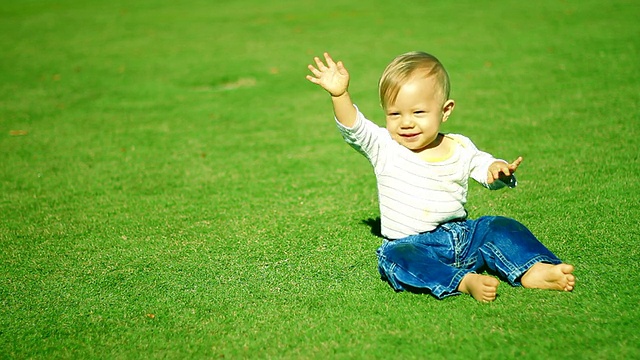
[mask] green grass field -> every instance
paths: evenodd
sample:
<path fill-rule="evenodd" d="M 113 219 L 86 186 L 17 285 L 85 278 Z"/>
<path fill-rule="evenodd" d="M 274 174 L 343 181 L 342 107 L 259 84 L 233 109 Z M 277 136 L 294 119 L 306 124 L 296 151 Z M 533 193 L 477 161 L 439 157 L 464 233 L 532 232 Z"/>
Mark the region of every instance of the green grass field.
<path fill-rule="evenodd" d="M 25 0 L 0 4 L 0 359 L 268 358 L 301 359 L 427 358 L 432 359 L 640 359 L 640 224 L 640 167 L 638 141 L 640 134 L 640 5 L 636 0 L 522 2 L 518 1 L 404 2 L 219 1 Z M 378 277 L 375 251 L 381 240 L 374 234 L 378 212 L 374 177 L 366 160 L 343 143 L 334 125 L 329 96 L 304 78 L 311 58 L 327 50 L 347 64 L 352 76 L 351 95 L 366 115 L 382 124 L 376 86 L 383 67 L 397 54 L 419 49 L 438 55 L 450 72 L 457 106 L 444 131 L 467 134 L 480 147 L 506 160 L 524 156 L 517 189 L 491 192 L 472 184 L 467 207 L 472 217 L 490 214 L 514 217 L 529 226 L 551 250 L 576 267 L 578 286 L 573 293 L 535 291 L 501 285 L 497 301 L 483 305 L 465 295 L 439 301 L 429 296 L 395 292 Z"/>

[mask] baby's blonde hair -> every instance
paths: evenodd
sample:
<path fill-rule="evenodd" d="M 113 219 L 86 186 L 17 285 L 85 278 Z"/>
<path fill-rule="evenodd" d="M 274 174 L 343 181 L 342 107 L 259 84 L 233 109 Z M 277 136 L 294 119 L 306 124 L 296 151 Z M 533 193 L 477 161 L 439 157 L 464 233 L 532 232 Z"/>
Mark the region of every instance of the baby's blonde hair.
<path fill-rule="evenodd" d="M 449 99 L 450 91 L 450 84 L 449 77 L 444 67 L 436 57 L 424 52 L 414 51 L 397 56 L 385 69 L 379 81 L 379 93 L 381 104 L 384 108 L 395 102 L 401 86 L 410 80 L 415 75 L 419 74 L 427 78 L 434 75 L 439 88 L 438 92 L 441 97 L 442 104 Z"/>

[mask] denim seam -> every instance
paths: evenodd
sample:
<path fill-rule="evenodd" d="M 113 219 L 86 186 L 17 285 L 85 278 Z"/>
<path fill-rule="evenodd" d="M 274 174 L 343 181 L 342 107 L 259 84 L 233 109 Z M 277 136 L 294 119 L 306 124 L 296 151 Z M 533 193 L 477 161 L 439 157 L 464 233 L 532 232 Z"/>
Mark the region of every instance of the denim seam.
<path fill-rule="evenodd" d="M 381 253 L 378 257 L 379 268 L 381 268 L 385 273 L 386 281 L 391 285 L 394 290 L 399 291 L 404 291 L 405 289 L 399 284 L 395 278 L 395 268 L 398 266 L 393 262 L 387 261 L 386 257 Z"/>
<path fill-rule="evenodd" d="M 518 271 L 518 269 L 512 265 L 513 264 L 509 261 L 507 259 L 502 253 L 499 248 L 498 248 L 493 244 L 491 243 L 487 243 L 486 246 L 487 247 L 493 251 L 494 255 L 500 259 L 503 264 L 507 267 L 508 273 L 508 274 L 511 274 L 517 271 Z"/>
<path fill-rule="evenodd" d="M 461 252 L 468 247 L 469 228 L 463 225 L 456 223 L 446 223 L 447 227 L 443 226 L 450 234 L 452 239 L 452 248 L 454 256 L 454 267 L 458 269 L 458 270 L 451 280 L 447 287 L 442 286 L 445 290 L 440 291 L 437 295 L 438 298 L 443 298 L 449 296 L 458 295 L 462 293 L 458 290 L 459 285 L 462 280 L 471 270 L 468 269 L 469 265 L 474 263 L 471 258 L 464 260 L 464 256 L 461 256 Z M 466 243 L 462 244 L 462 239 L 464 239 Z"/>
<path fill-rule="evenodd" d="M 443 298 L 449 296 L 458 295 L 462 293 L 458 290 L 458 288 L 460 283 L 464 277 L 465 276 L 472 271 L 464 269 L 460 269 L 452 279 L 450 283 L 447 288 L 448 291 L 449 292 L 443 295 L 444 291 L 441 291 L 439 295 L 438 296 L 439 298 Z"/>

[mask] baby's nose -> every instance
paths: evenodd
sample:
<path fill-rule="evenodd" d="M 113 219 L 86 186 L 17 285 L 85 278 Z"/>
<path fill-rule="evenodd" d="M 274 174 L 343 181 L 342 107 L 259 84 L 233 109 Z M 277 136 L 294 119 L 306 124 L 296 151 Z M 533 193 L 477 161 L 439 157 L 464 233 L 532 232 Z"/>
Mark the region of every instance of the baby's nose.
<path fill-rule="evenodd" d="M 410 116 L 403 116 L 400 123 L 403 128 L 409 128 L 414 126 L 414 123 Z"/>

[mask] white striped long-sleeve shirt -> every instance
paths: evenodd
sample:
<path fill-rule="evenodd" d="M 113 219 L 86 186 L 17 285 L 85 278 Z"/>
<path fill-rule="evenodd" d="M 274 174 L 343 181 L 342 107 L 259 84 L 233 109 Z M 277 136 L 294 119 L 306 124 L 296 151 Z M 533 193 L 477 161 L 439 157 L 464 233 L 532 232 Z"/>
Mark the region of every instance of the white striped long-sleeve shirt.
<path fill-rule="evenodd" d="M 382 235 L 389 239 L 397 239 L 433 230 L 439 225 L 451 220 L 466 218 L 467 213 L 464 207 L 467 201 L 468 181 L 470 177 L 490 189 L 498 189 L 506 185 L 513 187 L 517 184 L 513 175 L 508 184 L 498 180 L 491 184 L 487 184 L 487 172 L 490 165 L 497 160 L 492 155 L 481 151 L 465 136 L 453 134 L 445 135 L 455 141 L 457 145 L 449 158 L 436 162 L 426 162 L 410 150 L 393 140 L 387 130 L 367 120 L 359 110 L 353 128 L 346 127 L 338 122 L 338 127 L 346 142 L 366 157 L 372 164 L 377 181 Z"/>

